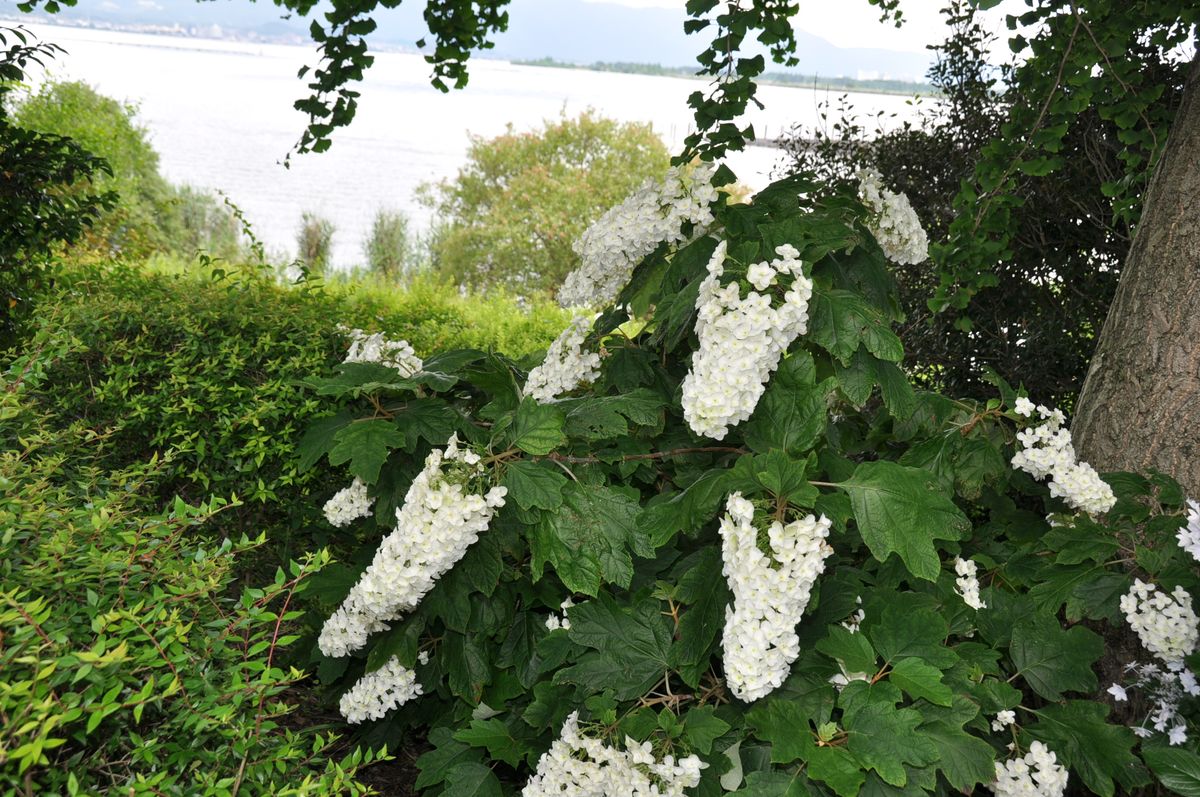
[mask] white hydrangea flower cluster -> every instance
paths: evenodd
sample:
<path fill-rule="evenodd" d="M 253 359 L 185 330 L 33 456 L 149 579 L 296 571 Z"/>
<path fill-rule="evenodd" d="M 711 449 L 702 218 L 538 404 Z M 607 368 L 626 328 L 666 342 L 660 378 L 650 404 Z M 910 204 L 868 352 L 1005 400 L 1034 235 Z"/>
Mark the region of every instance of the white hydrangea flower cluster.
<path fill-rule="evenodd" d="M 1187 525 L 1178 531 L 1177 537 L 1180 547 L 1195 559 L 1200 561 L 1200 503 L 1188 498 L 1188 506 Z"/>
<path fill-rule="evenodd" d="M 712 184 L 716 164 L 700 163 L 693 167 L 671 168 L 663 181 L 648 180 L 622 202 L 608 211 L 587 229 L 573 247 L 581 259 L 581 265 L 568 275 L 558 294 L 558 301 L 563 307 L 582 306 L 597 307 L 611 302 L 628 282 L 635 266 L 662 243 L 677 244 L 685 242 L 683 227 L 687 222 L 693 225 L 693 237 L 703 234 L 714 220 L 710 207 L 719 194 Z"/>
<path fill-rule="evenodd" d="M 893 192 L 884 187 L 880 173 L 873 169 L 865 169 L 858 172 L 859 186 L 858 192 L 860 200 L 873 212 L 867 224 L 886 256 L 897 264 L 919 264 L 928 258 L 928 237 L 906 194 Z"/>
<path fill-rule="evenodd" d="M 1168 733 L 1168 744 L 1177 745 L 1187 742 L 1188 723 L 1180 711 L 1180 704 L 1185 696 L 1200 697 L 1200 686 L 1195 675 L 1180 662 L 1165 668 L 1153 663 L 1141 664 L 1135 662 L 1126 665 L 1126 671 L 1133 673 L 1133 681 L 1128 685 L 1143 692 L 1145 699 L 1152 707 L 1140 725 L 1131 727 L 1134 733 L 1143 738 L 1151 737 L 1155 732 Z M 1117 702 L 1128 701 L 1126 687 L 1113 683 L 1106 692 Z"/>
<path fill-rule="evenodd" d="M 726 682 L 733 693 L 743 701 L 752 702 L 766 695 L 782 684 L 799 654 L 799 640 L 795 630 L 808 604 L 811 590 L 824 568 L 825 560 L 833 551 L 826 541 L 830 526 L 828 518 L 810 515 L 785 525 L 776 520 L 766 530 L 773 556 L 766 555 L 758 546 L 758 530 L 754 524 L 754 506 L 739 493 L 733 493 L 727 498 L 726 513 L 721 522 L 723 570 L 734 596 L 733 606 L 727 608 L 722 644 Z"/>
<path fill-rule="evenodd" d="M 995 732 L 1001 732 L 1007 727 L 1015 724 L 1016 720 L 1015 712 L 1011 710 L 1002 710 L 997 713 L 995 718 L 991 723 L 991 729 Z"/>
<path fill-rule="evenodd" d="M 405 340 L 394 341 L 387 339 L 382 332 L 369 335 L 362 330 L 339 325 L 339 329 L 350 338 L 350 347 L 344 363 L 377 363 L 394 369 L 403 377 L 407 377 L 422 370 L 423 361 L 418 357 L 410 344 Z"/>
<path fill-rule="evenodd" d="M 1120 607 L 1131 627 L 1136 631 L 1143 646 L 1173 670 L 1179 669 L 1185 656 L 1195 651 L 1200 641 L 1200 621 L 1193 610 L 1191 595 L 1181 586 L 1177 586 L 1171 594 L 1160 590 L 1153 584 L 1136 579 L 1129 592 L 1120 599 Z"/>
<path fill-rule="evenodd" d="M 955 569 L 958 576 L 956 580 L 956 591 L 969 607 L 978 610 L 987 608 L 986 603 L 980 598 L 980 586 L 977 575 L 977 564 L 972 560 L 956 557 L 955 564 Z"/>
<path fill-rule="evenodd" d="M 1088 463 L 1077 460 L 1069 429 L 1064 426 L 1065 418 L 1062 412 L 1039 405 L 1036 409 L 1043 423 L 1020 430 L 1017 437 L 1023 448 L 1014 455 L 1011 465 L 1025 471 L 1037 479 L 1051 478 L 1049 485 L 1051 496 L 1062 497 L 1073 508 L 1092 514 L 1104 514 L 1117 502 L 1111 488 Z M 1029 401 L 1018 399 L 1015 409 L 1020 415 L 1031 416 L 1034 409 Z"/>
<path fill-rule="evenodd" d="M 552 614 L 547 617 L 545 624 L 547 629 L 551 631 L 560 629 L 567 630 L 571 629 L 571 624 L 567 614 L 567 610 L 575 605 L 572 599 L 569 597 L 560 604 L 561 615 Z"/>
<path fill-rule="evenodd" d="M 482 496 L 467 492 L 463 483 L 470 474 L 481 475 L 486 471 L 479 455 L 468 449 L 459 449 L 456 435 L 450 438 L 444 451 L 436 449 L 426 458 L 424 469 L 413 481 L 397 514 L 396 528 L 383 540 L 373 560 L 339 608 L 325 623 L 317 642 L 324 655 L 338 658 L 363 647 L 371 633 L 389 628 L 387 623 L 415 607 L 443 573 L 450 569 L 486 529 L 495 511 L 504 505 L 507 489 L 495 486 Z"/>
<path fill-rule="evenodd" d="M 682 388 L 682 405 L 686 421 L 695 433 L 721 441 L 730 427 L 748 419 L 753 412 L 781 358 L 796 337 L 806 332 L 812 283 L 803 273 L 798 250 L 787 244 L 775 248 L 776 259 L 750 266 L 748 276 L 755 288 L 742 298 L 737 281 L 721 286 L 727 244 L 720 242 L 708 264 L 708 275 L 700 287 L 696 305 L 698 316 L 695 329 L 700 341 Z M 773 293 L 782 293 L 782 302 L 775 307 Z"/>
<path fill-rule="evenodd" d="M 405 667 L 393 656 L 379 669 L 366 674 L 340 698 L 339 710 L 349 723 L 356 724 L 369 720 L 381 720 L 387 713 L 422 694 L 422 686 L 417 682 L 415 672 Z"/>
<path fill-rule="evenodd" d="M 626 736 L 624 750 L 620 750 L 600 740 L 586 737 L 579 731 L 578 712 L 572 712 L 565 721 L 559 738 L 539 760 L 537 770 L 522 791 L 522 797 L 543 797 L 569 795 L 573 797 L 683 797 L 686 789 L 699 785 L 702 770 L 708 766 L 694 755 L 677 760 L 669 754 L 660 761 L 654 757 L 650 742 L 639 743 Z"/>
<path fill-rule="evenodd" d="M 598 315 L 584 315 L 576 316 L 548 348 L 544 361 L 530 371 L 524 389 L 525 395 L 531 396 L 539 403 L 549 403 L 557 400 L 559 396 L 595 379 L 599 375 L 601 358 L 598 352 L 584 352 L 580 349 Z"/>
<path fill-rule="evenodd" d="M 324 515 L 330 524 L 336 527 L 344 527 L 356 519 L 367 516 L 375 500 L 367 495 L 368 487 L 360 478 L 355 477 L 351 485 L 337 492 L 325 504 L 323 508 Z"/>
<path fill-rule="evenodd" d="M 1068 770 L 1057 763 L 1056 754 L 1039 741 L 1033 741 L 1026 756 L 995 763 L 996 779 L 989 787 L 997 797 L 1063 797 L 1068 781 Z"/>

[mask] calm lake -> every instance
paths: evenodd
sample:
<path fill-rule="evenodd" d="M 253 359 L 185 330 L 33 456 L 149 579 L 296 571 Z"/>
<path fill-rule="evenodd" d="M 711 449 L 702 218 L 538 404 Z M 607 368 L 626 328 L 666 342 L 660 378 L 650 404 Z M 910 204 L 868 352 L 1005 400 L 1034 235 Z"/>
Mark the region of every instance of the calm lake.
<path fill-rule="evenodd" d="M 49 69 L 53 78 L 86 80 L 107 95 L 135 102 L 161 158 L 162 171 L 171 181 L 224 191 L 241 206 L 270 251 L 290 256 L 302 211 L 313 211 L 335 222 L 334 263 L 343 267 L 362 262 L 362 241 L 377 208 L 404 210 L 420 228 L 428 223 L 429 211 L 413 199 L 419 183 L 453 176 L 463 163 L 470 135 L 494 136 L 510 123 L 520 131 L 565 112 L 571 116 L 589 107 L 621 120 L 650 122 L 672 150 L 677 150 L 691 120 L 685 97 L 703 84 L 685 79 L 523 66 L 496 60 L 472 60 L 469 88 L 444 95 L 428 85 L 428 65 L 416 54 L 380 53 L 363 86 L 358 114 L 351 128 L 337 132 L 329 152 L 294 157 L 290 171 L 280 163 L 303 129 L 304 118 L 291 105 L 305 91 L 296 70 L 315 59 L 313 48 L 164 36 L 24 23 L 39 36 L 68 50 Z M 759 134 L 775 135 L 795 123 L 815 124 L 820 103 L 837 95 L 808 89 L 767 86 L 759 90 L 767 109 L 749 115 Z M 778 150 L 757 147 L 731 157 L 729 164 L 744 182 L 761 188 L 778 159 Z M 861 117 L 881 111 L 903 119 L 914 114 L 910 98 L 856 93 L 849 98 Z"/>

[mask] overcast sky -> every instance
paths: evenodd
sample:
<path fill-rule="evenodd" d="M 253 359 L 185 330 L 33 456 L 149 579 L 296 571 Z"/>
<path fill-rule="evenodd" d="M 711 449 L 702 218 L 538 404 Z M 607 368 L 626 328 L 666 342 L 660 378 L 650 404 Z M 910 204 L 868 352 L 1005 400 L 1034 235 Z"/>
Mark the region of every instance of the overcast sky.
<path fill-rule="evenodd" d="M 941 0 L 903 0 L 901 5 L 906 21 L 899 29 L 879 22 L 880 11 L 865 0 L 800 0 L 800 11 L 794 22 L 799 29 L 823 38 L 838 47 L 868 47 L 924 53 L 925 45 L 943 39 L 944 22 L 939 10 L 943 4 Z M 1006 31 L 1003 20 L 1006 13 L 1018 13 L 1026 7 L 1021 0 L 1004 0 L 998 8 L 986 12 L 986 26 L 1004 39 Z M 686 0 L 587 0 L 591 2 L 618 3 L 633 7 L 682 8 Z"/>

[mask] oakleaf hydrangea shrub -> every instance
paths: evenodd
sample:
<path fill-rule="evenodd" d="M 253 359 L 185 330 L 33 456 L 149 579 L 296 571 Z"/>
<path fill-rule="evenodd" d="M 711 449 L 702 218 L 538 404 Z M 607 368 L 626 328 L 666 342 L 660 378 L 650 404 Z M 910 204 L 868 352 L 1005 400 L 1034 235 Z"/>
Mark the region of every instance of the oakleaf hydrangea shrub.
<path fill-rule="evenodd" d="M 980 403 L 914 390 L 900 365 L 904 350 L 892 327 L 900 318 L 888 257 L 919 257 L 926 243 L 910 207 L 874 178 L 873 194 L 796 177 L 774 183 L 744 204 L 691 182 L 668 229 L 661 199 L 643 197 L 621 207 L 622 219 L 645 204 L 645 229 L 593 227 L 570 304 L 591 305 L 531 374 L 501 354 L 476 350 L 442 351 L 406 375 L 380 362 L 351 361 L 308 382 L 331 406 L 298 444 L 303 461 L 345 465 L 346 483 L 365 486 L 362 523 L 395 530 L 318 576 L 319 673 L 371 743 L 427 734 L 417 787 L 423 794 L 541 794 L 851 795 L 1131 793 L 1154 785 L 1200 794 L 1200 757 L 1191 727 L 1196 689 L 1195 522 L 1177 484 L 1164 475 L 1098 474 L 1074 455 L 1064 417 L 995 378 L 996 398 Z M 1105 636 L 1139 637 L 1137 660 L 1114 661 Z M 430 492 L 430 465 L 448 457 L 463 464 Z M 710 187 L 734 183 L 728 169 L 704 167 Z M 470 504 L 462 523 L 440 520 Z"/>

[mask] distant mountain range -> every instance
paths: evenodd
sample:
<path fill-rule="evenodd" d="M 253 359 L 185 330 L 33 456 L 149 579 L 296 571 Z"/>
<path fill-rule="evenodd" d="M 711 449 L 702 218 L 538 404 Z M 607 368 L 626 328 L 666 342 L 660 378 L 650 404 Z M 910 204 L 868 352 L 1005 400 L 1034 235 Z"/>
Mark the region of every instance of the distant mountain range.
<path fill-rule="evenodd" d="M 616 62 L 688 66 L 706 45 L 705 32 L 690 37 L 683 33 L 684 9 L 634 8 L 622 4 L 577 0 L 511 0 L 509 30 L 499 36 L 490 57 L 522 60 L 548 58 L 571 63 Z M 199 2 L 192 0 L 81 0 L 77 6 L 64 9 L 53 17 L 67 23 L 142 29 L 182 28 L 187 34 L 295 42 L 308 41 L 308 19 L 281 16 L 281 9 L 266 2 L 253 3 L 242 0 Z M 930 62 L 929 55 L 871 48 L 840 48 L 817 36 L 798 31 L 800 63 L 795 72 L 829 77 L 876 78 L 921 81 Z M 411 49 L 426 32 L 421 13 L 425 3 L 409 0 L 396 9 L 382 11 L 375 17 L 379 27 L 371 39 L 377 44 Z M 17 18 L 23 17 L 12 0 L 0 0 L 0 17 Z"/>

